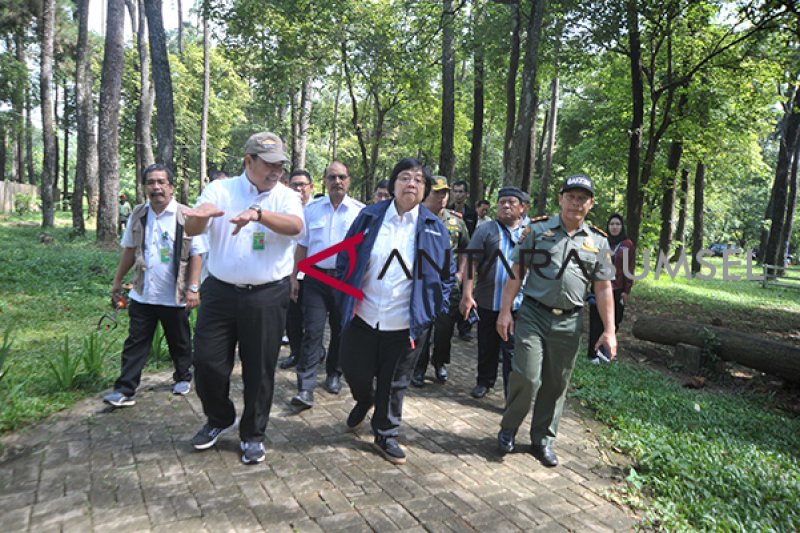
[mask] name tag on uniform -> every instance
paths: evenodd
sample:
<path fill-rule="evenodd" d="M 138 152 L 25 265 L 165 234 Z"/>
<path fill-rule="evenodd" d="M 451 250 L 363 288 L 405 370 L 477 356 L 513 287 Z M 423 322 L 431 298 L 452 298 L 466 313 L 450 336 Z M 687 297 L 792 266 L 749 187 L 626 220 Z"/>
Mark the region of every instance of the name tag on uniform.
<path fill-rule="evenodd" d="M 160 259 L 162 263 L 169 263 L 170 261 L 170 249 L 167 247 L 163 246 L 159 248 L 160 255 Z"/>
<path fill-rule="evenodd" d="M 265 232 L 261 231 L 253 232 L 252 250 L 265 250 Z"/>

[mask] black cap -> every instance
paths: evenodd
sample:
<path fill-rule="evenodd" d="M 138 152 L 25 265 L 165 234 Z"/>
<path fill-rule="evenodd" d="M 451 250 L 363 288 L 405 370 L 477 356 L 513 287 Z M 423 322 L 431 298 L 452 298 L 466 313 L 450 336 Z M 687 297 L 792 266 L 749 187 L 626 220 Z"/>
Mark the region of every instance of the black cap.
<path fill-rule="evenodd" d="M 593 181 L 588 176 L 581 174 L 576 174 L 578 175 L 569 176 L 561 187 L 560 194 L 573 189 L 582 189 L 588 192 L 594 197 L 594 188 Z"/>
<path fill-rule="evenodd" d="M 504 197 L 509 197 L 509 196 L 518 198 L 522 203 L 530 203 L 530 197 L 527 193 L 516 187 L 512 186 L 507 186 L 500 189 L 498 193 L 498 199 Z"/>

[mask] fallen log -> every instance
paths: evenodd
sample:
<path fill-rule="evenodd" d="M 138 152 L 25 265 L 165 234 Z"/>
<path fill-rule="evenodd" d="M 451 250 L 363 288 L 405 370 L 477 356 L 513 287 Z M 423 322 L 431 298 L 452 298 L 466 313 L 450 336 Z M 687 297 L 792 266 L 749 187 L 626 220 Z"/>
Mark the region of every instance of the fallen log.
<path fill-rule="evenodd" d="M 636 321 L 633 327 L 633 333 L 636 338 L 668 345 L 676 345 L 680 343 L 703 347 L 707 344 L 713 345 L 714 353 L 722 359 L 733 362 L 786 379 L 791 382 L 800 383 L 800 347 L 795 346 L 757 337 L 726 328 L 670 319 L 659 318 L 642 318 Z M 714 333 L 710 344 L 709 335 L 705 330 Z"/>

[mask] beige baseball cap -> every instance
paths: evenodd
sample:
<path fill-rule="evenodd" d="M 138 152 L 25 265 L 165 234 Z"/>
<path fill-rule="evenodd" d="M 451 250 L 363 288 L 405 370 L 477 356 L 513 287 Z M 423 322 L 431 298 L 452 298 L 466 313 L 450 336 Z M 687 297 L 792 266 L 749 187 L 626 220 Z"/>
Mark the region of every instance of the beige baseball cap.
<path fill-rule="evenodd" d="M 284 150 L 283 142 L 276 134 L 269 132 L 262 132 L 252 135 L 245 144 L 245 154 L 253 155 L 257 155 L 266 162 L 271 163 L 282 163 L 290 161 Z"/>

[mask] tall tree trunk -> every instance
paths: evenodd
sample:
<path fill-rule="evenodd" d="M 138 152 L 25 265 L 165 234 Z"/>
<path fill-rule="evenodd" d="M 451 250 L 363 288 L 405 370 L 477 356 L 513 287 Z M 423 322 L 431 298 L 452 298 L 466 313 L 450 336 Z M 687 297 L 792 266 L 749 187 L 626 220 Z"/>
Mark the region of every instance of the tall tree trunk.
<path fill-rule="evenodd" d="M 442 44 L 442 106 L 441 143 L 439 165 L 439 174 L 444 176 L 451 180 L 455 172 L 454 136 L 455 120 L 455 69 L 454 34 L 454 16 L 452 0 L 443 0 L 442 27 L 443 25 Z"/>
<path fill-rule="evenodd" d="M 147 44 L 147 19 L 143 0 L 137 0 L 136 5 L 137 22 L 136 26 L 140 89 L 136 115 L 137 155 L 136 203 L 141 203 L 145 200 L 142 182 L 138 178 L 143 169 L 155 162 L 155 158 L 153 154 L 151 125 L 155 94 L 154 85 L 150 78 L 150 61 Z"/>
<path fill-rule="evenodd" d="M 164 164 L 174 170 L 175 126 L 172 84 L 162 17 L 162 0 L 144 0 L 147 21 L 156 105 L 157 111 L 157 129 L 158 151 L 156 158 L 157 162 Z"/>
<path fill-rule="evenodd" d="M 73 231 L 80 235 L 85 235 L 85 226 L 83 214 L 83 196 L 88 173 L 90 168 L 90 152 L 94 151 L 96 160 L 96 139 L 94 135 L 91 65 L 88 49 L 88 29 L 89 7 L 90 0 L 78 0 L 77 5 L 78 31 L 78 40 L 76 46 L 76 75 L 75 80 L 76 106 L 77 147 L 76 156 L 76 174 L 71 202 Z"/>
<path fill-rule="evenodd" d="M 302 86 L 299 90 L 295 88 L 291 88 L 290 103 L 291 127 L 291 144 L 292 148 L 291 152 L 291 165 L 292 169 L 300 168 L 298 164 L 298 159 L 300 151 L 300 138 L 301 134 L 300 119 L 302 103 Z"/>
<path fill-rule="evenodd" d="M 62 200 L 66 199 L 68 195 L 69 157 L 69 116 L 70 112 L 69 101 L 69 93 L 67 83 L 67 77 L 65 76 L 63 84 L 63 93 L 64 97 L 62 123 L 63 127 L 63 152 L 62 173 L 63 179 Z"/>
<path fill-rule="evenodd" d="M 342 82 L 341 75 L 337 81 L 337 85 L 336 98 L 334 103 L 334 107 L 332 123 L 331 150 L 331 161 L 337 160 L 338 152 L 338 125 L 339 103 L 341 94 Z"/>
<path fill-rule="evenodd" d="M 124 0 L 108 0 L 108 9 L 100 94 L 99 127 L 100 135 L 98 144 L 100 185 L 100 196 L 97 225 L 97 241 L 101 243 L 111 243 L 116 240 L 118 215 L 119 169 L 119 117 L 122 77 L 124 62 Z"/>
<path fill-rule="evenodd" d="M 627 235 L 633 242 L 638 244 L 642 215 L 642 207 L 639 177 L 640 155 L 641 150 L 644 115 L 644 89 L 641 54 L 641 41 L 638 20 L 637 0 L 626 0 L 626 18 L 628 33 L 628 43 L 631 77 L 632 116 L 629 131 L 629 146 L 627 168 L 626 206 L 627 218 Z"/>
<path fill-rule="evenodd" d="M 701 267 L 696 255 L 703 249 L 704 231 L 704 199 L 705 177 L 705 166 L 703 162 L 698 161 L 696 167 L 694 183 L 693 227 L 691 261 L 691 270 L 693 275 L 700 271 Z"/>
<path fill-rule="evenodd" d="M 526 152 L 522 181 L 520 188 L 533 197 L 533 185 L 538 157 L 537 148 L 538 109 L 539 101 L 538 86 L 534 94 L 533 115 L 531 125 L 530 135 L 528 149 Z"/>
<path fill-rule="evenodd" d="M 203 0 L 202 7 L 203 41 L 203 88 L 200 141 L 199 184 L 199 191 L 201 193 L 207 181 L 207 148 L 208 126 L 209 99 L 210 89 L 210 52 L 208 23 L 209 11 L 209 0 Z"/>
<path fill-rule="evenodd" d="M 788 102 L 783 132 L 782 132 L 773 188 L 773 206 L 769 233 L 766 250 L 765 263 L 782 267 L 785 251 L 782 247 L 782 236 L 787 204 L 787 192 L 793 157 L 800 132 L 800 89 L 794 91 L 792 100 Z"/>
<path fill-rule="evenodd" d="M 555 76 L 551 83 L 551 92 L 550 105 L 548 114 L 547 133 L 547 142 L 545 152 L 545 160 L 541 178 L 539 194 L 536 204 L 536 214 L 539 216 L 546 214 L 547 205 L 547 201 L 549 197 L 549 189 L 552 178 L 553 157 L 554 153 L 557 127 L 560 81 L 558 73 L 558 55 L 556 55 L 555 68 Z M 558 46 L 556 46 L 556 54 L 558 50 Z"/>
<path fill-rule="evenodd" d="M 532 8 L 527 30 L 527 38 L 525 58 L 522 75 L 522 83 L 518 116 L 513 138 L 504 180 L 505 184 L 521 185 L 525 154 L 528 148 L 534 109 L 534 95 L 537 85 L 538 63 L 538 54 L 544 10 L 544 0 L 532 0 Z"/>
<path fill-rule="evenodd" d="M 28 179 L 28 183 L 34 185 L 37 183 L 36 175 L 34 171 L 33 152 L 33 135 L 32 112 L 31 89 L 26 89 L 25 94 L 25 128 L 26 166 Z"/>
<path fill-rule="evenodd" d="M 365 180 L 362 189 L 362 198 L 367 199 L 372 191 L 366 186 L 366 177 L 369 172 L 369 161 L 367 153 L 367 147 L 363 127 L 359 119 L 358 106 L 357 98 L 347 59 L 347 42 L 343 40 L 340 45 L 342 56 L 342 62 L 345 79 L 347 83 L 348 90 L 351 101 L 352 111 L 351 123 L 358 142 L 364 176 Z"/>
<path fill-rule="evenodd" d="M 675 255 L 676 258 L 685 252 L 686 237 L 685 232 L 688 204 L 688 195 L 689 179 L 688 181 L 689 172 L 686 168 L 682 168 L 681 173 L 680 196 L 680 205 L 678 221 L 675 233 L 675 238 L 678 242 L 678 244 Z"/>
<path fill-rule="evenodd" d="M 60 118 L 58 112 L 58 93 L 59 88 L 58 84 L 54 82 L 53 89 L 53 110 L 54 114 L 53 119 L 53 128 L 55 144 L 55 163 L 53 179 L 54 207 L 57 209 L 60 198 L 58 183 L 60 174 L 60 142 L 58 132 L 60 125 Z"/>
<path fill-rule="evenodd" d="M 25 183 L 25 124 L 24 111 L 26 94 L 28 90 L 27 83 L 21 83 L 15 89 L 13 93 L 12 109 L 14 114 L 13 120 L 14 124 L 13 135 L 15 140 L 14 145 L 13 156 L 15 163 L 15 169 L 16 182 Z M 15 44 L 16 58 L 20 65 L 26 65 L 24 37 L 25 25 L 19 25 L 15 32 Z"/>
<path fill-rule="evenodd" d="M 52 93 L 55 11 L 55 0 L 43 0 L 40 23 L 41 45 L 40 74 L 40 92 L 43 142 L 44 148 L 42 178 L 40 191 L 42 202 L 42 227 L 48 228 L 54 226 L 54 212 L 53 189 L 56 170 L 56 146 L 53 119 L 53 104 Z"/>
<path fill-rule="evenodd" d="M 298 135 L 296 161 L 296 168 L 305 168 L 306 164 L 307 143 L 312 104 L 312 100 L 313 78 L 309 77 L 302 82 L 301 89 L 300 106 L 298 120 Z"/>
<path fill-rule="evenodd" d="M 798 160 L 800 160 L 800 135 L 797 136 L 795 143 L 794 155 L 788 180 L 789 181 L 788 188 L 787 206 L 780 243 L 781 250 L 785 252 L 788 251 L 791 236 L 793 229 L 793 225 L 796 208 L 798 181 Z"/>
<path fill-rule="evenodd" d="M 179 56 L 182 63 L 184 54 L 183 35 L 182 0 L 177 0 L 178 31 L 178 44 Z"/>
<path fill-rule="evenodd" d="M 4 124 L 0 123 L 0 181 L 5 181 L 6 178 L 5 171 L 7 160 L 7 133 Z"/>
<path fill-rule="evenodd" d="M 662 187 L 661 218 L 661 225 L 659 239 L 659 250 L 668 253 L 671 248 L 674 206 L 675 200 L 676 176 L 679 167 L 683 149 L 683 145 L 682 140 L 676 140 L 671 143 L 667 164 L 667 169 Z"/>
<path fill-rule="evenodd" d="M 504 174 L 508 176 L 508 159 L 510 155 L 512 147 L 516 114 L 516 80 L 519 66 L 520 52 L 520 10 L 518 1 L 510 4 L 511 14 L 511 33 L 509 61 L 509 66 L 506 79 L 506 123 L 504 140 L 503 161 L 503 166 Z"/>
<path fill-rule="evenodd" d="M 473 123 L 470 154 L 470 185 L 469 189 L 471 205 L 475 205 L 476 201 L 484 197 L 484 187 L 481 178 L 481 162 L 483 146 L 484 126 L 484 48 L 475 36 L 479 25 L 477 20 L 473 30 Z"/>

